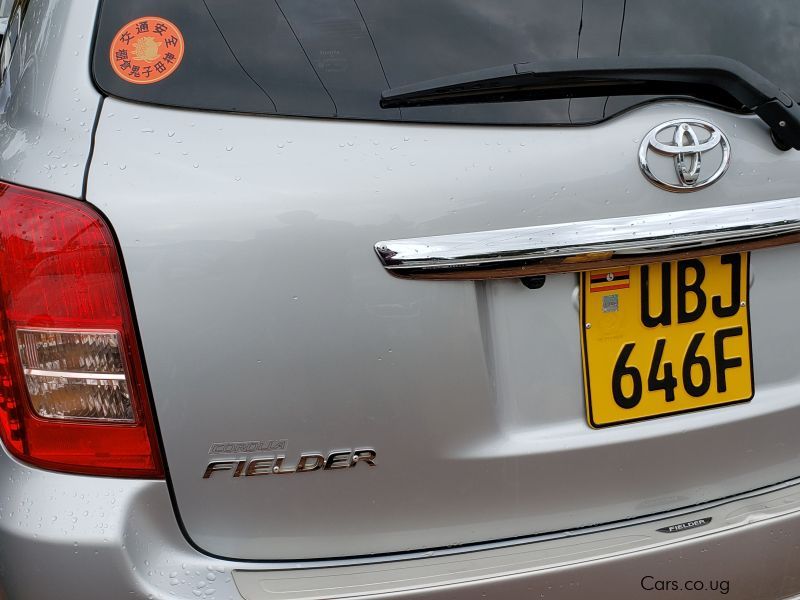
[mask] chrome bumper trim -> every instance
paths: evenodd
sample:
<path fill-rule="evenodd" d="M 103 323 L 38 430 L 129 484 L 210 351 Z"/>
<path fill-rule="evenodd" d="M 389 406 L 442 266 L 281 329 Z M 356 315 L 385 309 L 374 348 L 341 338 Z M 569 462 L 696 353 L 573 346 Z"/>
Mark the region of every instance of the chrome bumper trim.
<path fill-rule="evenodd" d="M 402 277 L 436 279 L 491 279 L 583 271 L 625 264 L 640 264 L 659 260 L 748 250 L 800 242 L 800 197 L 772 201 L 588 221 L 384 241 L 378 242 L 375 249 L 382 264 L 391 274 Z"/>

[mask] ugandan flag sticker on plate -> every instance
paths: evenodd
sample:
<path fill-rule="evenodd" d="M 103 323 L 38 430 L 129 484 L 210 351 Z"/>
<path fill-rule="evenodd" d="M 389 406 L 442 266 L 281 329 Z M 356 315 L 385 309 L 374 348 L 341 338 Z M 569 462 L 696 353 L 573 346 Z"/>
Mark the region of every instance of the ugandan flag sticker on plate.
<path fill-rule="evenodd" d="M 630 269 L 626 267 L 608 271 L 594 271 L 590 273 L 590 284 L 589 289 L 590 293 L 602 292 L 620 289 L 624 289 L 630 287 Z"/>
<path fill-rule="evenodd" d="M 184 39 L 179 29 L 172 22 L 160 17 L 148 16 L 133 20 L 120 29 L 111 44 L 110 51 L 110 59 L 113 70 L 121 79 L 134 84 L 150 84 L 163 80 L 176 71 L 182 59 L 184 51 Z"/>

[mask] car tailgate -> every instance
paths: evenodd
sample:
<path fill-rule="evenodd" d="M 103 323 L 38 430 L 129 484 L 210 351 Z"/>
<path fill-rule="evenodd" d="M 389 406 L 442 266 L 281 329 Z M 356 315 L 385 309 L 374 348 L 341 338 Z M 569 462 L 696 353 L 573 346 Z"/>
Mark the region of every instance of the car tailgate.
<path fill-rule="evenodd" d="M 794 314 L 798 250 L 793 246 L 751 252 L 751 311 L 755 393 L 752 402 L 602 429 L 588 426 L 583 393 L 577 275 L 549 275 L 542 289 L 529 289 L 517 279 L 490 281 L 425 281 L 394 278 L 381 265 L 373 246 L 381 240 L 462 233 L 741 204 L 798 197 L 797 153 L 776 151 L 760 120 L 678 101 L 649 104 L 601 124 L 584 127 L 512 127 L 403 124 L 234 115 L 169 109 L 106 99 L 100 116 L 87 189 L 88 200 L 105 212 L 118 237 L 128 276 L 177 511 L 188 536 L 206 552 L 243 559 L 294 559 L 398 552 L 516 537 L 618 521 L 733 495 L 800 475 L 798 379 L 794 356 L 787 352 L 800 333 Z M 728 174 L 712 186 L 692 194 L 673 194 L 653 186 L 638 172 L 637 155 L 642 137 L 657 124 L 676 118 L 704 119 L 713 122 L 730 136 L 732 163 Z M 362 448 L 375 450 L 374 465 L 255 477 L 220 468 L 204 478 L 209 462 L 286 455 L 284 467 L 295 464 L 302 453 L 324 454 Z"/>

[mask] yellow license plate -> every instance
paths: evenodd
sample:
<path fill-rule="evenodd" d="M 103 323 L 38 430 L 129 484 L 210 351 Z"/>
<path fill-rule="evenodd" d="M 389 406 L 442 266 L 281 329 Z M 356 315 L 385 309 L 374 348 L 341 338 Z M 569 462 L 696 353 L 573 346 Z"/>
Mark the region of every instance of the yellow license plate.
<path fill-rule="evenodd" d="M 585 397 L 589 424 L 596 428 L 751 400 L 754 392 L 749 313 L 749 253 L 723 255 L 581 273 L 580 285 L 581 330 Z"/>

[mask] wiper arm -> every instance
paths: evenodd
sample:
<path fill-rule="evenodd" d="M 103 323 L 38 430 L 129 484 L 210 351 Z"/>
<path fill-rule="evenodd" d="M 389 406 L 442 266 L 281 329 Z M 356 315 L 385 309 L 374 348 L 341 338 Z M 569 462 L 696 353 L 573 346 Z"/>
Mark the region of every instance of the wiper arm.
<path fill-rule="evenodd" d="M 800 108 L 790 96 L 768 79 L 742 63 L 725 57 L 709 55 L 686 55 L 682 56 L 658 56 L 591 58 L 521 63 L 474 71 L 389 89 L 382 93 L 380 104 L 382 108 L 396 108 L 456 104 L 502 102 L 626 95 L 651 95 L 686 96 L 713 103 L 735 110 L 755 113 L 770 127 L 773 139 L 780 149 L 800 148 Z"/>

